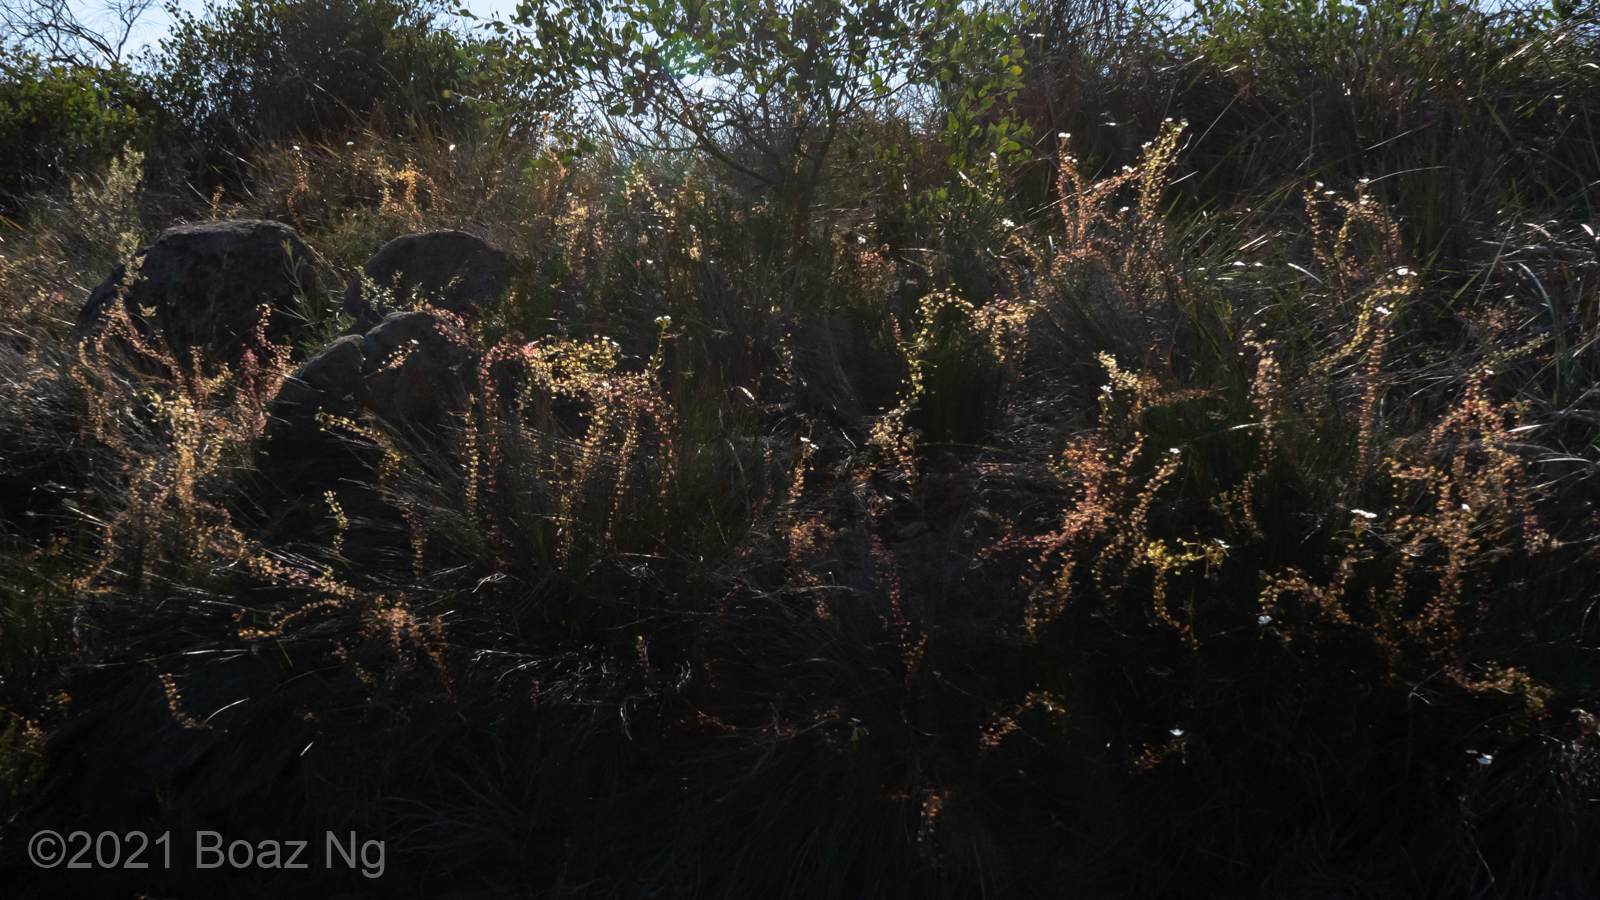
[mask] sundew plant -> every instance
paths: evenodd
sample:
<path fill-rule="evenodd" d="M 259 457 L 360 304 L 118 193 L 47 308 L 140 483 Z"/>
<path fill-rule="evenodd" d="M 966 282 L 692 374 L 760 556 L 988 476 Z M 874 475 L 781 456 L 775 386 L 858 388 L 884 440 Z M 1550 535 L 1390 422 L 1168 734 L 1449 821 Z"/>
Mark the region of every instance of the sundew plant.
<path fill-rule="evenodd" d="M 1600 224 L 1599 19 L 1586 3 L 1220 0 L 1177 11 L 1106 2 L 561 0 L 490 23 L 410 0 L 324 4 L 220 0 L 131 64 L 73 69 L 26 44 L 0 72 L 0 147 L 0 227 L 0 878 L 9 896 L 355 896 L 1589 898 L 1600 892 Z M 92 335 L 76 320 L 92 289 L 125 262 L 122 297 L 156 277 L 139 253 L 175 225 L 266 219 L 295 229 L 318 276 L 292 298 L 294 338 L 273 338 L 266 313 L 235 354 L 185 344 L 122 304 Z M 505 254 L 508 276 L 467 309 L 430 294 L 381 285 L 367 261 L 394 237 L 465 231 Z M 368 297 L 429 337 L 389 347 L 352 314 L 346 296 Z M 94 835 L 89 869 L 41 865 L 36 835 L 49 831 L 72 852 Z M 326 389 L 337 353 L 360 357 L 359 384 Z M 103 862 L 166 835 L 138 869 Z M 316 865 L 285 867 L 296 840 Z"/>

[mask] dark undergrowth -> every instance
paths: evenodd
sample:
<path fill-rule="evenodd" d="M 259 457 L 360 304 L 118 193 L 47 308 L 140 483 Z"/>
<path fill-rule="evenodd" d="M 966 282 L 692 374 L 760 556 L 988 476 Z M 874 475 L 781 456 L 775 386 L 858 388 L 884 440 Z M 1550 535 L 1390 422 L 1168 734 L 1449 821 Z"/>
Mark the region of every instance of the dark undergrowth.
<path fill-rule="evenodd" d="M 1516 15 L 1445 4 L 1228 4 L 1178 24 L 1105 6 L 1050 5 L 1023 26 L 1030 49 L 1008 112 L 1036 138 L 1026 155 L 958 168 L 939 147 L 936 115 L 906 103 L 863 118 L 859 132 L 910 148 L 892 181 L 863 157 L 829 170 L 796 238 L 796 209 L 697 153 L 644 149 L 621 132 L 574 157 L 542 132 L 424 121 L 254 147 L 209 196 L 138 177 L 138 155 L 29 196 L 27 228 L 6 228 L 0 261 L 0 877 L 8 896 L 83 896 L 1280 897 L 1586 898 L 1600 894 L 1600 613 L 1600 261 L 1595 248 L 1595 20 L 1565 7 Z M 315 483 L 264 485 L 256 454 L 277 387 L 316 346 L 262 347 L 237 367 L 191 367 L 152 341 L 69 343 L 71 319 L 104 271 L 172 221 L 271 217 L 299 228 L 333 284 L 394 235 L 439 228 L 472 230 L 514 255 L 517 276 L 476 322 L 470 410 L 436 435 L 330 420 L 348 466 Z M 32 835 L 171 832 L 172 867 L 43 871 L 26 859 Z M 307 839 L 313 869 L 194 867 L 196 831 L 247 844 Z M 324 860 L 327 833 L 385 842 L 381 879 Z M 347 326 L 322 296 L 305 298 L 320 341 Z"/>

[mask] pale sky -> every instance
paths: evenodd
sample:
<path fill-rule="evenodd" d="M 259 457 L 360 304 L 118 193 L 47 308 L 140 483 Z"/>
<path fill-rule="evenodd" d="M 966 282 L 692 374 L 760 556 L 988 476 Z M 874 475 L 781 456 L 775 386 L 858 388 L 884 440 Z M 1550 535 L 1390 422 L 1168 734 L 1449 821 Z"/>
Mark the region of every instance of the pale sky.
<path fill-rule="evenodd" d="M 171 18 L 164 6 L 169 0 L 157 0 L 156 4 L 142 18 L 130 43 L 130 50 L 134 53 L 164 36 L 171 28 Z M 464 4 L 479 18 L 487 19 L 497 15 L 503 19 L 509 19 L 518 4 L 518 0 L 451 0 L 452 7 Z M 70 0 L 73 7 L 87 23 L 95 18 L 95 10 L 100 8 L 96 0 Z M 203 9 L 203 0 L 175 0 L 180 7 L 199 15 Z M 1192 8 L 1189 0 L 1174 0 L 1174 12 L 1185 11 Z"/>
<path fill-rule="evenodd" d="M 147 12 L 137 26 L 130 42 L 129 56 L 166 35 L 171 26 L 171 18 L 164 5 L 174 0 L 158 0 Z M 475 14 L 484 19 L 497 16 L 507 20 L 518 5 L 518 0 L 451 0 L 452 7 L 464 3 Z M 102 8 L 98 0 L 70 0 L 72 7 L 87 25 L 102 17 L 97 12 Z M 1178 15 L 1193 9 L 1189 0 L 1171 0 L 1172 7 L 1168 14 Z M 175 0 L 181 8 L 200 14 L 203 8 L 203 0 Z M 1500 8 L 1506 0 L 1479 0 L 1486 9 Z"/>
<path fill-rule="evenodd" d="M 172 19 L 165 7 L 167 0 L 159 0 L 145 13 L 136 27 L 129 43 L 129 56 L 136 54 L 143 48 L 165 36 L 171 27 Z M 507 20 L 517 7 L 517 0 L 465 0 L 464 5 L 481 18 L 486 19 L 496 15 Z M 104 8 L 95 0 L 71 0 L 72 7 L 85 24 L 92 25 L 103 18 L 100 11 Z M 178 6 L 199 16 L 204 8 L 203 0 L 177 0 Z M 460 5 L 462 0 L 452 0 L 452 6 Z"/>

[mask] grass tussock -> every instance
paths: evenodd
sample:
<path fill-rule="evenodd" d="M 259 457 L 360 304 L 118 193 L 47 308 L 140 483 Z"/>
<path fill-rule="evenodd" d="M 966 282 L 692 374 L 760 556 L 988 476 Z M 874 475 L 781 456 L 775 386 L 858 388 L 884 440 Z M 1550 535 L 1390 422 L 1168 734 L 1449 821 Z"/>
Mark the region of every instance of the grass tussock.
<path fill-rule="evenodd" d="M 27 228 L 6 231 L 0 276 L 0 868 L 42 897 L 55 885 L 16 850 L 35 829 L 216 831 L 251 840 L 353 831 L 387 840 L 386 886 L 421 894 L 756 896 L 1586 897 L 1596 888 L 1600 759 L 1593 595 L 1600 566 L 1600 267 L 1589 204 L 1599 162 L 1582 156 L 1595 22 L 1571 12 L 1531 28 L 1464 6 L 1362 7 L 1316 35 L 1249 43 L 1288 8 L 1224 3 L 1182 30 L 1108 10 L 1045 9 L 1011 111 L 1042 137 L 1031 158 L 956 166 L 910 102 L 858 127 L 903 136 L 898 185 L 851 159 L 823 178 L 797 241 L 794 210 L 697 154 L 641 146 L 620 131 L 588 155 L 563 155 L 548 132 L 412 131 L 258 147 L 239 182 L 182 201 L 120 168 L 34 197 Z M 471 325 L 466 409 L 435 433 L 325 414 L 322 477 L 271 483 L 260 453 L 276 392 L 313 348 L 257 344 L 236 367 L 179 357 L 126 322 L 79 346 L 67 334 L 88 287 L 170 217 L 273 217 L 299 228 L 336 286 L 390 237 L 440 227 L 478 232 L 516 258 L 514 284 Z M 289 873 L 178 868 L 82 877 L 113 894 L 274 896 L 307 889 Z M 340 333 L 336 291 L 305 300 L 325 339 Z M 319 891 L 362 885 L 353 873 L 316 872 Z"/>

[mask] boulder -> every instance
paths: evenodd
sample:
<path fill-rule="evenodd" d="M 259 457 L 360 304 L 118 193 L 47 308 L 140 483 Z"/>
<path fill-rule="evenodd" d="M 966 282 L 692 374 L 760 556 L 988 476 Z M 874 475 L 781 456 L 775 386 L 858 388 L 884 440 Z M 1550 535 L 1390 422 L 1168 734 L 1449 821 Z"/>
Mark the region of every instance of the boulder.
<path fill-rule="evenodd" d="M 283 384 L 269 409 L 276 422 L 309 421 L 314 425 L 318 412 L 354 419 L 358 417 L 361 409 L 363 360 L 361 335 L 347 335 L 325 346 L 303 364 Z"/>
<path fill-rule="evenodd" d="M 392 313 L 366 335 L 347 335 L 325 346 L 289 377 L 268 409 L 269 418 L 241 509 L 247 521 L 275 541 L 310 541 L 324 544 L 334 536 L 335 522 L 322 498 L 333 490 L 350 524 L 343 551 L 348 558 L 379 566 L 404 558 L 408 544 L 406 525 L 385 498 L 374 474 L 382 464 L 383 452 L 337 426 L 325 428 L 319 412 L 358 423 L 378 421 L 388 429 L 420 443 L 434 443 L 453 418 L 467 408 L 467 384 L 473 361 L 459 317 L 435 310 Z"/>
<path fill-rule="evenodd" d="M 427 433 L 445 425 L 449 418 L 467 407 L 466 378 L 470 377 L 471 353 L 461 320 L 435 310 L 392 313 L 364 336 L 361 349 L 364 362 L 361 401 L 365 409 L 395 428 Z"/>
<path fill-rule="evenodd" d="M 361 277 L 351 280 L 344 297 L 345 310 L 356 319 L 356 331 L 364 332 L 375 326 L 388 309 L 419 306 L 425 304 L 457 314 L 469 323 L 475 321 L 482 303 L 509 288 L 512 270 L 509 257 L 477 237 L 460 231 L 443 231 L 402 236 L 389 242 L 364 266 L 364 275 L 382 292 L 374 298 L 364 289 Z"/>
<path fill-rule="evenodd" d="M 461 321 L 453 315 L 435 310 L 393 312 L 365 335 L 347 335 L 322 348 L 289 377 L 270 406 L 266 448 L 271 456 L 314 456 L 323 442 L 318 412 L 355 420 L 369 413 L 394 430 L 424 437 L 446 425 L 450 418 L 467 407 L 466 379 L 471 375 L 471 353 Z"/>
<path fill-rule="evenodd" d="M 265 338 L 272 343 L 299 340 L 309 327 L 297 312 L 299 297 L 314 296 L 319 290 L 311 252 L 292 229 L 275 221 L 227 220 L 180 226 L 163 231 L 151 244 L 138 250 L 130 264 L 118 267 L 94 290 L 77 318 L 73 334 L 80 340 L 99 334 L 118 303 L 122 304 L 136 328 L 146 336 L 158 329 L 181 362 L 186 362 L 192 348 L 222 362 L 236 363 L 246 348 L 254 345 L 263 305 L 267 310 Z M 138 275 L 129 280 L 129 268 Z"/>
<path fill-rule="evenodd" d="M 268 419 L 256 456 L 254 484 L 245 491 L 260 523 L 293 531 L 312 513 L 305 508 L 304 498 L 315 497 L 346 482 L 360 483 L 369 479 L 376 460 L 370 449 L 349 441 L 339 429 L 325 430 L 319 418 L 319 412 L 356 422 L 360 418 L 363 382 L 362 335 L 348 335 L 330 343 L 301 365 L 284 383 L 268 408 Z"/>

